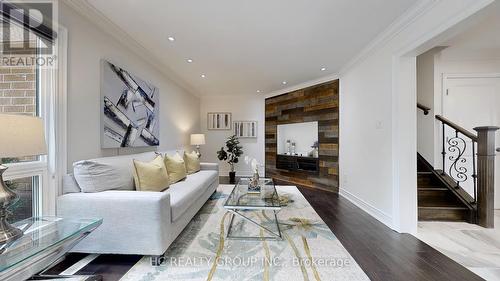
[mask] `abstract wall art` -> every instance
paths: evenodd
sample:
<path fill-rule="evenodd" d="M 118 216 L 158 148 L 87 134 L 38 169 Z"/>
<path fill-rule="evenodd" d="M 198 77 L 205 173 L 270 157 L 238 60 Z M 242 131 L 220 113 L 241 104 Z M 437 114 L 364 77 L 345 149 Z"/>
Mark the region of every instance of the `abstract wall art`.
<path fill-rule="evenodd" d="M 130 73 L 126 70 L 107 61 L 102 61 L 101 89 L 102 111 L 101 116 L 102 140 L 101 138 L 102 148 L 136 147 L 155 146 L 159 145 L 159 89 L 153 85 Z"/>
<path fill-rule="evenodd" d="M 256 138 L 257 136 L 257 121 L 234 121 L 233 123 L 233 127 L 234 135 L 235 135 L 240 138 Z"/>
<path fill-rule="evenodd" d="M 231 113 L 225 112 L 209 112 L 207 115 L 207 126 L 208 130 L 231 130 Z"/>

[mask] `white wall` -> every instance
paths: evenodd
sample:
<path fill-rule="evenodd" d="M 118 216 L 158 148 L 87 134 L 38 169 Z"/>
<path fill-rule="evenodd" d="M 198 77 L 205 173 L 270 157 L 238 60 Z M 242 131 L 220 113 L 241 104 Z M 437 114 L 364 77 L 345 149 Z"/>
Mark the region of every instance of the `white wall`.
<path fill-rule="evenodd" d="M 440 53 L 435 63 L 435 67 L 438 73 L 440 79 L 436 79 L 435 84 L 439 91 L 435 92 L 436 100 L 446 100 L 446 90 L 441 77 L 448 75 L 463 75 L 467 76 L 473 74 L 479 77 L 486 75 L 496 74 L 500 74 L 500 36 L 498 36 L 498 30 L 500 30 L 500 3 L 494 3 L 490 9 L 490 13 L 485 16 L 471 27 L 446 42 L 447 48 Z M 454 122 L 475 133 L 470 124 L 478 124 L 482 114 L 470 114 L 448 106 L 444 113 L 445 117 L 455 116 Z M 498 180 L 499 163 L 497 160 L 497 169 L 495 184 L 495 208 L 500 210 L 500 180 Z M 488 108 L 488 106 L 481 106 L 483 114 L 487 114 L 491 116 L 498 116 L 498 108 Z M 475 100 L 473 94 L 465 103 L 474 104 L 481 104 L 481 100 Z M 478 82 L 481 85 L 490 85 L 495 82 L 489 77 L 488 81 Z M 499 125 L 493 123 L 489 124 L 480 124 L 482 125 Z M 500 132 L 497 132 L 497 138 L 500 138 Z M 463 81 L 470 81 L 466 77 Z M 439 104 L 441 110 L 443 105 Z M 496 159 L 500 159 L 498 155 Z"/>
<path fill-rule="evenodd" d="M 340 130 L 341 134 L 340 149 L 340 158 L 341 194 L 387 225 L 401 232 L 415 232 L 417 216 L 416 205 L 416 123 L 416 56 L 433 47 L 431 40 L 483 7 L 492 1 L 456 0 L 444 0 L 442 1 L 420 1 L 411 14 L 407 14 L 401 29 L 381 35 L 372 47 L 340 73 Z"/>
<path fill-rule="evenodd" d="M 241 158 L 239 163 L 235 165 L 235 169 L 238 175 L 252 175 L 251 167 L 245 163 L 243 159 L 245 155 L 255 158 L 263 165 L 264 163 L 264 145 L 265 137 L 264 132 L 265 102 L 264 98 L 260 95 L 240 96 L 236 95 L 232 96 L 205 97 L 201 99 L 200 114 L 202 132 L 206 135 L 206 145 L 201 147 L 202 161 L 215 162 L 219 162 L 216 152 L 224 145 L 226 138 L 233 134 L 233 131 L 207 130 L 207 112 L 232 112 L 232 121 L 257 121 L 258 130 L 257 138 L 241 138 L 240 141 L 243 148 L 244 154 Z M 226 163 L 220 163 L 220 175 L 227 176 L 230 169 Z M 264 170 L 261 166 L 259 173 L 264 176 Z"/>
<path fill-rule="evenodd" d="M 436 47 L 418 56 L 417 57 L 417 102 L 427 107 L 431 108 L 428 115 L 424 115 L 423 111 L 417 110 L 417 152 L 432 165 L 435 166 L 435 149 L 436 131 L 435 126 L 436 122 L 434 116 L 440 111 L 436 111 L 435 94 L 435 81 L 439 75 L 435 69 L 435 65 L 438 55 L 442 48 Z"/>
<path fill-rule="evenodd" d="M 291 140 L 291 143 L 295 143 L 295 153 L 304 156 L 308 156 L 309 152 L 313 150 L 311 147 L 314 143 L 318 141 L 318 121 L 308 122 L 288 124 L 278 125 L 277 128 L 277 154 L 287 154 L 286 145 L 287 140 Z"/>
<path fill-rule="evenodd" d="M 443 47 L 434 48 L 417 57 L 417 98 L 418 102 L 430 107 L 431 111 L 429 115 L 424 116 L 421 111 L 417 111 L 418 139 L 418 152 L 429 162 L 437 168 L 442 166 L 441 154 L 440 123 L 435 121 L 434 115 L 443 115 L 442 101 L 444 97 L 443 86 L 443 76 L 449 74 L 485 74 L 500 73 L 500 37 L 498 33 L 500 26 L 500 3 L 494 3 L 481 16 L 474 20 L 470 27 L 465 28 L 449 38 L 442 43 Z"/>
<path fill-rule="evenodd" d="M 60 15 L 59 20 L 68 30 L 68 170 L 72 170 L 71 165 L 75 161 L 95 157 L 137 152 L 147 150 L 147 148 L 125 149 L 101 149 L 100 133 L 100 59 L 107 59 L 121 66 L 158 87 L 160 91 L 160 109 L 161 113 L 160 142 L 159 150 L 163 150 L 181 148 L 188 144 L 190 132 L 199 132 L 199 99 L 187 92 L 163 75 L 160 71 L 123 45 L 82 16 L 60 1 L 59 9 Z"/>

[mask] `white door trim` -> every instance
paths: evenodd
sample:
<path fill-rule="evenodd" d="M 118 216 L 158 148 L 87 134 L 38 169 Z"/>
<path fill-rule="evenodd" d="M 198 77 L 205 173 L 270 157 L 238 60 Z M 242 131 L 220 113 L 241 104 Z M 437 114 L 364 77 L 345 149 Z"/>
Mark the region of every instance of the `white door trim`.
<path fill-rule="evenodd" d="M 443 79 L 458 79 L 477 78 L 500 78 L 500 73 L 443 73 Z"/>

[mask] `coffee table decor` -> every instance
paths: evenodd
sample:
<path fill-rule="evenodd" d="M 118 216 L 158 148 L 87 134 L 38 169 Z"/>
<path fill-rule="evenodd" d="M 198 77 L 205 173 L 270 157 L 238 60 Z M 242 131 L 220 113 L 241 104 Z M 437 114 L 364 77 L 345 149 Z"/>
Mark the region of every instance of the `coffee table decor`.
<path fill-rule="evenodd" d="M 261 191 L 261 183 L 259 173 L 259 166 L 261 166 L 256 159 L 248 156 L 245 156 L 244 161 L 245 159 L 245 163 L 251 166 L 253 171 L 253 175 L 248 184 L 248 193 L 260 193 Z"/>

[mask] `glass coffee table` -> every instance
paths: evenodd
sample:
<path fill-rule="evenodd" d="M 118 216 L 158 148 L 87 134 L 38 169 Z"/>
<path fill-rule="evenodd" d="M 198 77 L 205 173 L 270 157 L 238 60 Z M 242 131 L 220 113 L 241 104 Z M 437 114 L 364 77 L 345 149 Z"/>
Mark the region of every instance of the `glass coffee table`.
<path fill-rule="evenodd" d="M 88 235 L 102 223 L 102 219 L 75 219 L 52 217 L 34 217 L 12 224 L 23 231 L 23 236 L 16 240 L 0 245 L 0 280 L 13 281 L 26 280 L 37 274 L 33 280 L 42 280 L 65 278 L 73 280 L 101 280 L 100 276 L 53 276 L 43 275 L 43 271 L 49 268 L 62 259 L 69 250 L 77 243 Z"/>
<path fill-rule="evenodd" d="M 248 193 L 248 185 L 251 179 L 247 178 L 241 178 L 235 186 L 224 204 L 224 208 L 232 213 L 226 237 L 229 239 L 256 240 L 282 240 L 282 236 L 278 221 L 277 214 L 281 209 L 279 198 L 273 180 L 264 178 L 260 179 L 261 193 Z M 271 236 L 241 236 L 233 235 L 233 226 L 235 215 L 257 226 Z M 258 216 L 262 213 L 263 215 L 268 211 L 273 213 L 271 217 L 267 217 L 271 222 L 265 225 L 249 217 L 252 213 Z"/>

